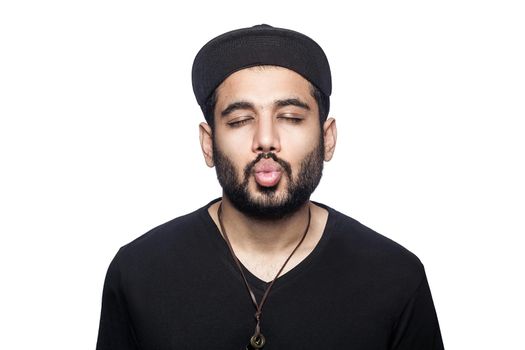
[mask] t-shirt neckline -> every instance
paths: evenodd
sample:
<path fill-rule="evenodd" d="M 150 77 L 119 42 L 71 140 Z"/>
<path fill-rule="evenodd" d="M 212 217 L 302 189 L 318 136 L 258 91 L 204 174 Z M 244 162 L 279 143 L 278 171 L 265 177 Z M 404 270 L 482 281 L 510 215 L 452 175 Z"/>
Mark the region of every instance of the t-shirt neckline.
<path fill-rule="evenodd" d="M 336 218 L 335 211 L 327 205 L 313 201 L 310 201 L 328 211 L 328 217 L 321 237 L 312 251 L 304 259 L 291 269 L 279 277 L 272 288 L 272 294 L 282 287 L 286 285 L 306 272 L 311 266 L 315 265 L 315 262 L 319 257 L 330 239 L 331 233 L 336 225 Z M 219 230 L 208 211 L 209 207 L 223 198 L 218 197 L 200 209 L 200 215 L 208 229 L 205 231 L 209 233 L 210 238 L 220 255 L 220 260 L 228 266 L 228 270 L 235 274 L 242 284 L 242 278 L 237 266 L 234 262 L 226 243 Z M 251 287 L 257 290 L 262 294 L 270 282 L 268 282 L 262 280 L 253 274 L 241 263 L 245 275 Z"/>

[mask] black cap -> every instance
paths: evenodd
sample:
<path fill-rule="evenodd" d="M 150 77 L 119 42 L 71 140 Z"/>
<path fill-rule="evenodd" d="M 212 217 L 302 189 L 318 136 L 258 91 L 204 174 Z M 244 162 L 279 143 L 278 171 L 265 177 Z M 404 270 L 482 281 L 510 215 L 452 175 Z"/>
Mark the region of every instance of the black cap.
<path fill-rule="evenodd" d="M 314 40 L 303 34 L 292 30 L 274 27 L 264 24 L 251 27 L 234 30 L 223 34 L 209 41 L 197 54 L 194 61 L 192 71 L 192 81 L 194 93 L 198 103 L 202 108 L 209 97 L 218 86 L 231 74 L 241 69 L 261 65 L 275 65 L 290 69 L 301 75 L 315 86 L 327 97 L 331 95 L 332 88 L 330 67 L 326 56 L 323 50 Z"/>

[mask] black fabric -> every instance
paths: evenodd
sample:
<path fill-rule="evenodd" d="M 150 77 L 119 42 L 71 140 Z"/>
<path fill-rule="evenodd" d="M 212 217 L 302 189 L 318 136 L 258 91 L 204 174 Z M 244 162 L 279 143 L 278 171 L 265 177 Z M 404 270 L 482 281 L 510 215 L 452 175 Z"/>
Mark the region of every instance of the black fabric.
<path fill-rule="evenodd" d="M 192 69 L 192 81 L 194 93 L 198 103 L 202 107 L 208 98 L 218 85 L 231 74 L 241 69 L 258 65 L 272 65 L 281 66 L 295 71 L 313 84 L 328 97 L 331 93 L 332 88 L 330 67 L 326 56 L 322 49 L 314 40 L 303 34 L 292 30 L 274 27 L 267 25 L 258 25 L 251 27 L 234 30 L 223 34 L 211 40 L 200 49 L 195 58 Z"/>
<path fill-rule="evenodd" d="M 328 221 L 321 240 L 311 254 L 298 265 L 277 280 L 265 306 L 261 327 L 267 340 L 265 350 L 323 349 L 384 350 L 434 350 L 443 349 L 440 331 L 424 269 L 417 257 L 399 245 L 346 216 L 326 206 L 317 203 L 329 211 Z M 112 350 L 245 349 L 254 328 L 254 307 L 223 239 L 207 211 L 212 202 L 198 210 L 163 224 L 120 249 L 109 267 L 104 288 L 97 350 Z M 246 270 L 246 275 L 259 299 L 266 284 Z"/>

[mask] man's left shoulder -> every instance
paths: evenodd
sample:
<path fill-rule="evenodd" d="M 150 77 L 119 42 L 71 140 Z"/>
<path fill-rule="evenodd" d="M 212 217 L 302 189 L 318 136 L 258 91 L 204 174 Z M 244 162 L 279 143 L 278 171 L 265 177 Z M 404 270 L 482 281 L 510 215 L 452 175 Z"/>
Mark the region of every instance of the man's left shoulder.
<path fill-rule="evenodd" d="M 324 205 L 325 209 L 329 210 L 329 219 L 327 224 L 327 228 L 332 246 L 341 251 L 341 253 L 350 264 L 361 267 L 369 273 L 381 275 L 388 279 L 387 275 L 397 280 L 402 279 L 412 280 L 414 284 L 424 278 L 424 266 L 418 257 L 402 245 L 370 228 L 353 218 L 334 209 Z"/>

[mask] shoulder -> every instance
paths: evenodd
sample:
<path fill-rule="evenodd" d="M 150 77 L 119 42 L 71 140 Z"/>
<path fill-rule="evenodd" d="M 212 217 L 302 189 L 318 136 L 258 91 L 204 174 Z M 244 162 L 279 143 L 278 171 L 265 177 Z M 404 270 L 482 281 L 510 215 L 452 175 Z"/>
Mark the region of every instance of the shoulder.
<path fill-rule="evenodd" d="M 356 220 L 327 206 L 323 206 L 329 211 L 329 219 L 327 225 L 327 231 L 329 235 L 330 247 L 331 252 L 336 254 L 342 262 L 354 272 L 360 272 L 373 278 L 377 281 L 385 281 L 389 284 L 400 283 L 410 288 L 416 288 L 424 278 L 424 266 L 417 256 L 400 244 L 368 227 Z"/>
<path fill-rule="evenodd" d="M 190 213 L 173 219 L 155 227 L 132 241 L 121 247 L 115 259 L 124 261 L 127 263 L 133 262 L 162 261 L 173 256 L 182 257 L 187 254 L 194 254 L 195 250 L 191 248 L 201 245 L 203 240 L 213 227 L 211 224 L 211 218 L 207 220 L 206 215 L 209 204 Z"/>

